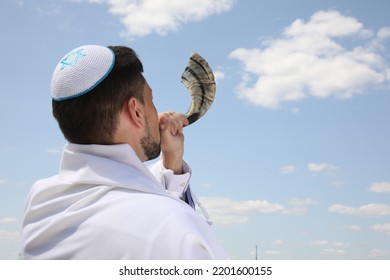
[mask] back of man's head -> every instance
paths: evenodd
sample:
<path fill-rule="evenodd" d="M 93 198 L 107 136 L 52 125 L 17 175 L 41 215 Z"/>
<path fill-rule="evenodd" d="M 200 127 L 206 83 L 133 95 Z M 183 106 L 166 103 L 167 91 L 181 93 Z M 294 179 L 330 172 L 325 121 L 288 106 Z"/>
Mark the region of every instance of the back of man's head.
<path fill-rule="evenodd" d="M 113 46 L 107 47 L 88 45 L 74 49 L 61 60 L 54 71 L 51 90 L 53 115 L 57 120 L 61 130 L 67 140 L 72 143 L 83 144 L 113 144 L 112 139 L 117 127 L 119 115 L 124 103 L 131 97 L 137 98 L 143 104 L 143 91 L 145 80 L 142 74 L 143 67 L 134 50 L 123 46 Z"/>

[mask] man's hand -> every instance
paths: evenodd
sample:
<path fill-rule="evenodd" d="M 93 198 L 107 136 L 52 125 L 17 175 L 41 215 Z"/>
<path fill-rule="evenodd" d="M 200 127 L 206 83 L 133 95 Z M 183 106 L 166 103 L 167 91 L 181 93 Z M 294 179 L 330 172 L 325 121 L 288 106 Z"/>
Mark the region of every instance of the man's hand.
<path fill-rule="evenodd" d="M 184 114 L 173 112 L 165 112 L 159 114 L 159 120 L 161 140 L 161 147 L 163 162 L 165 168 L 173 170 L 174 174 L 182 174 L 182 169 L 184 150 L 184 140 L 183 127 L 188 125 L 188 121 Z"/>

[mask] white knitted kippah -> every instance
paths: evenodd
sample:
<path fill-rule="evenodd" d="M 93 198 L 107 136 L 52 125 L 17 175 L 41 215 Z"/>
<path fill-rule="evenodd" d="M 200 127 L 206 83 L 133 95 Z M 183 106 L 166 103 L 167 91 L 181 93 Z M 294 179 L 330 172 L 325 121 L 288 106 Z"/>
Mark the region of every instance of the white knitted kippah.
<path fill-rule="evenodd" d="M 115 56 L 112 50 L 106 47 L 95 45 L 84 45 L 73 50 L 63 57 L 57 65 L 53 74 L 51 85 L 51 95 L 53 100 L 60 101 L 77 97 L 90 91 L 106 78 L 113 68 L 115 61 Z"/>

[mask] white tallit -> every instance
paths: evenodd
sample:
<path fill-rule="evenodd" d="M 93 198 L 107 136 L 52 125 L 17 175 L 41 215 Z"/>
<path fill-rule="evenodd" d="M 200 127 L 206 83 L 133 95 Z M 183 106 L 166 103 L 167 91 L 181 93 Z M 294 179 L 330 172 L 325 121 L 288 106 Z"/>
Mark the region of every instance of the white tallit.
<path fill-rule="evenodd" d="M 26 202 L 22 236 L 22 259 L 224 259 L 228 257 L 205 220 L 190 206 L 167 191 L 138 158 L 130 146 L 126 144 L 105 146 L 99 145 L 83 145 L 67 144 L 64 149 L 59 175 L 38 181 L 32 188 Z"/>

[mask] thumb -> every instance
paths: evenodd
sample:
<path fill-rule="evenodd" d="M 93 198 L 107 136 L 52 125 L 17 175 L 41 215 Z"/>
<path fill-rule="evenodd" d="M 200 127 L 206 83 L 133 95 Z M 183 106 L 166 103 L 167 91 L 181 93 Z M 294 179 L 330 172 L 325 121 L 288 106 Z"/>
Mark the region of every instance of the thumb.
<path fill-rule="evenodd" d="M 167 116 L 162 114 L 162 115 L 159 116 L 159 123 L 160 129 L 164 130 L 166 127 L 166 122 L 168 121 L 168 117 Z"/>

